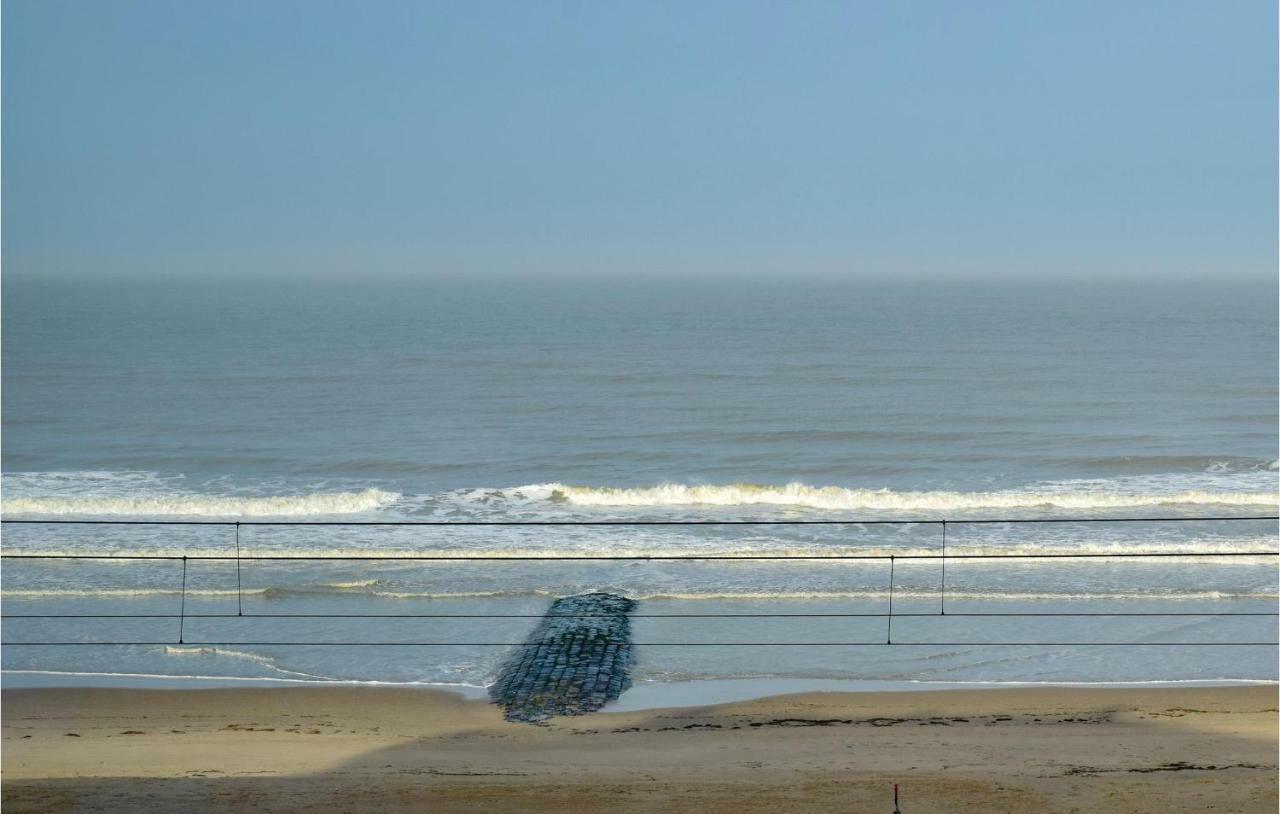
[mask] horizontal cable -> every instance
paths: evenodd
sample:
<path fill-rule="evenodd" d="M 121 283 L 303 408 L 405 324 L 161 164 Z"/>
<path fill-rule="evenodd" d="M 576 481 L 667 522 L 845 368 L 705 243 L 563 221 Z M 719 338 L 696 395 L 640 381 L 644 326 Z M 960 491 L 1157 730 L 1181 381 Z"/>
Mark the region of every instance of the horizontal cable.
<path fill-rule="evenodd" d="M 773 642 L 647 642 L 629 643 L 633 647 L 718 647 L 741 646 L 766 647 L 851 647 L 855 646 L 1006 647 L 1061 647 L 1108 646 L 1141 647 L 1259 646 L 1280 647 L 1280 641 L 1259 642 L 965 642 Z M 251 646 L 426 647 L 543 647 L 547 642 L 371 642 L 361 641 L 347 642 L 247 641 L 229 642 L 168 640 L 169 641 L 6 642 L 5 647 L 26 646 L 209 646 L 218 647 Z"/>
<path fill-rule="evenodd" d="M 935 618 L 958 617 L 1244 617 L 1280 617 L 1280 612 L 1244 611 L 1193 612 L 1187 611 L 1165 612 L 1156 611 L 1098 612 L 1011 612 L 905 612 L 785 613 L 681 613 L 659 614 L 628 613 L 629 618 L 885 618 L 922 617 Z M 307 618 L 354 619 L 402 618 L 407 619 L 478 619 L 559 618 L 572 619 L 595 618 L 616 618 L 617 614 L 382 614 L 270 613 L 266 614 L 238 613 L 187 613 L 183 614 L 0 614 L 0 619 L 177 619 L 181 618 L 252 619 L 303 619 Z"/>
<path fill-rule="evenodd" d="M 442 561 L 524 562 L 529 561 L 704 561 L 761 560 L 769 561 L 792 560 L 864 560 L 877 561 L 900 560 L 1013 559 L 1090 559 L 1200 557 L 1208 558 L 1229 557 L 1280 557 L 1280 551 L 1207 552 L 1187 551 L 1181 552 L 1051 553 L 1039 554 L 954 554 L 830 555 L 817 554 L 703 555 L 530 555 L 512 556 L 490 555 L 413 555 L 395 556 L 373 555 L 336 555 L 314 556 L 282 555 L 233 555 L 41 554 L 0 554 L 0 559 L 24 560 L 140 560 L 173 561 L 197 560 L 210 561 Z"/>
<path fill-rule="evenodd" d="M 1133 522 L 1280 521 L 1280 515 L 1259 516 L 1193 517 L 1071 518 L 966 519 L 906 520 L 624 520 L 498 521 L 246 521 L 204 520 L 133 520 L 1 519 L 0 524 L 129 525 L 220 526 L 385 526 L 424 527 L 443 526 L 709 526 L 734 525 L 784 526 L 805 525 L 923 525 L 1072 523 Z"/>

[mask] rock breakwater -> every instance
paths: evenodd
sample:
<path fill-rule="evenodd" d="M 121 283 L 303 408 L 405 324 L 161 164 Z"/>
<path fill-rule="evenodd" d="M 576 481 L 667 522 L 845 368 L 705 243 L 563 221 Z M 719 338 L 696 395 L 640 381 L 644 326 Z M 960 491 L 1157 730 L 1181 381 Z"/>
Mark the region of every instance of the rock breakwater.
<path fill-rule="evenodd" d="M 537 723 L 557 715 L 580 715 L 599 709 L 631 686 L 630 670 L 634 660 L 629 613 L 634 609 L 636 601 L 607 592 L 557 598 L 539 624 L 500 672 L 489 692 L 492 701 L 502 707 L 508 720 Z"/>

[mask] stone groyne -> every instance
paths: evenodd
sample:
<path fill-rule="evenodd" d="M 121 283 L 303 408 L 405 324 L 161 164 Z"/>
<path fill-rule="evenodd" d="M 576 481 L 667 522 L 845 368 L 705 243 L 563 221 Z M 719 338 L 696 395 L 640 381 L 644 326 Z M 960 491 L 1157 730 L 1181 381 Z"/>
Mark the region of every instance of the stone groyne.
<path fill-rule="evenodd" d="M 544 618 L 503 668 L 489 691 L 491 701 L 502 707 L 508 721 L 539 722 L 556 715 L 579 715 L 594 711 L 616 698 L 631 685 L 630 672 L 633 660 L 629 614 L 637 602 L 622 596 L 606 593 L 593 593 L 556 599 Z"/>

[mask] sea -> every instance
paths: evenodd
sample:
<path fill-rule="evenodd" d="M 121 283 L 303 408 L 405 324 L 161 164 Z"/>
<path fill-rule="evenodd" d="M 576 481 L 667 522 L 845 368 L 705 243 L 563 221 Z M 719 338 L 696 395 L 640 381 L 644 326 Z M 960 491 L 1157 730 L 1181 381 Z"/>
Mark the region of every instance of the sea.
<path fill-rule="evenodd" d="M 799 275 L 697 277 L 361 275 L 341 277 L 7 277 L 3 284 L 3 519 L 3 543 L 3 668 L 7 677 L 170 677 L 485 687 L 555 597 L 600 590 L 635 598 L 636 681 L 643 683 L 749 678 L 833 680 L 926 686 L 1277 680 L 1277 522 L 1277 505 L 1277 281 L 1205 277 L 1190 280 L 834 277 Z M 69 521 L 192 521 L 179 524 L 73 524 Z"/>

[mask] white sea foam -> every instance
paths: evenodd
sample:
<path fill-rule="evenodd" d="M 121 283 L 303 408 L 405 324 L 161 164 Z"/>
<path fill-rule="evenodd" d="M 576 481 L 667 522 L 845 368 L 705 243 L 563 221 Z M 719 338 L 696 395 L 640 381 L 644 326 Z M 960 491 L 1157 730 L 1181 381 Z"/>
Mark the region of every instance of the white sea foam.
<path fill-rule="evenodd" d="M 182 476 L 145 472 L 56 472 L 4 474 L 4 510 L 8 515 L 34 517 L 145 517 L 238 518 L 348 515 L 392 508 L 446 520 L 457 516 L 494 515 L 502 519 L 518 519 L 527 511 L 532 519 L 556 519 L 556 507 L 765 507 L 851 511 L 913 512 L 919 514 L 981 510 L 1108 510 L 1151 507 L 1233 506 L 1275 510 L 1280 503 L 1274 468 L 1241 471 L 1210 465 L 1209 471 L 1043 482 L 1016 489 L 980 492 L 874 489 L 792 483 L 783 485 L 670 483 L 646 487 L 618 487 L 541 483 L 509 488 L 474 488 L 410 497 L 377 488 L 331 492 L 322 485 L 294 492 L 282 483 L 260 483 L 250 492 L 223 493 L 220 481 L 191 486 Z"/>
<path fill-rule="evenodd" d="M 179 656 L 219 656 L 244 660 L 267 665 L 272 665 L 273 659 L 264 655 L 208 646 L 189 646 L 167 645 L 162 649 L 166 655 Z"/>
<path fill-rule="evenodd" d="M 1280 598 L 1275 591 L 1256 590 L 1222 591 L 1187 589 L 1154 589 L 1150 591 L 1036 591 L 992 588 L 985 590 L 947 590 L 948 600 L 999 601 L 1134 601 L 1149 600 L 1172 601 L 1275 600 Z M 733 602 L 737 601 L 888 600 L 889 591 L 877 588 L 858 590 L 728 590 L 714 589 L 706 591 L 628 590 L 627 595 L 636 600 L 697 601 Z M 594 590 L 623 590 L 613 586 L 585 586 L 561 591 L 539 589 L 432 591 L 371 590 L 362 594 L 368 598 L 381 599 L 438 601 L 473 599 L 551 598 Z M 161 596 L 178 596 L 180 591 L 163 588 L 143 589 L 19 589 L 0 592 L 2 597 L 31 599 L 82 598 L 137 599 Z M 244 596 L 277 599 L 325 593 L 316 587 L 274 586 L 238 592 Z M 938 600 L 940 591 L 899 588 L 892 593 L 895 600 Z M 221 597 L 237 596 L 237 591 L 188 591 L 186 596 Z"/>
<path fill-rule="evenodd" d="M 109 495 L 14 497 L 3 500 L 3 510 L 10 515 L 33 516 L 119 516 L 142 517 L 277 517 L 356 514 L 386 507 L 399 500 L 400 494 L 374 489 L 367 489 L 357 492 L 323 492 L 295 495 L 263 496 L 224 496 L 201 494 L 164 494 L 131 496 Z"/>
<path fill-rule="evenodd" d="M 1038 680 L 880 679 L 853 678 L 836 672 L 822 676 L 807 674 L 800 676 L 779 672 L 764 672 L 713 674 L 664 670 L 636 677 L 636 687 L 658 687 L 672 683 L 686 684 L 678 689 L 677 699 L 683 699 L 690 683 L 714 685 L 724 682 L 760 681 L 764 692 L 759 697 L 779 694 L 773 690 L 779 679 L 789 682 L 785 686 L 789 692 L 794 681 L 822 684 L 838 680 L 846 685 L 849 692 L 895 689 L 927 691 L 965 686 L 988 687 L 1201 687 L 1278 685 L 1275 679 L 1224 677 L 1188 679 L 1102 680 Z M 196 682 L 216 686 L 227 684 L 287 684 L 342 687 L 354 686 L 435 688 L 463 693 L 480 699 L 489 685 L 483 682 L 368 680 L 341 678 L 304 679 L 257 676 L 197 675 L 130 672 L 81 671 L 26 669 L 4 669 L 0 675 L 21 676 L 43 676 L 71 679 L 104 680 L 112 684 L 136 681 L 140 688 L 171 686 L 172 682 Z M 654 703 L 653 708 L 669 707 L 673 703 Z M 830 690 L 836 687 L 822 686 L 814 689 Z M 717 696 L 716 701 L 730 700 Z"/>
<path fill-rule="evenodd" d="M 301 565 L 374 561 L 380 569 L 400 562 L 408 569 L 417 561 L 480 565 L 491 560 L 596 560 L 601 557 L 618 560 L 708 560 L 738 558 L 781 566 L 789 562 L 881 566 L 877 558 L 940 558 L 943 550 L 937 545 L 846 545 L 801 546 L 789 541 L 745 541 L 737 545 L 712 540 L 700 545 L 620 546 L 609 538 L 569 548 L 507 546 L 493 540 L 487 547 L 411 549 L 396 548 L 300 547 L 263 549 L 244 547 L 241 552 L 244 560 L 282 567 L 293 561 Z M 1256 535 L 1228 540 L 1215 539 L 1172 542 L 1127 541 L 1112 543 L 1065 542 L 1061 543 L 1019 542 L 985 545 L 951 543 L 946 552 L 951 559 L 1002 557 L 1000 565 L 1051 565 L 1056 568 L 1078 563 L 1098 562 L 1106 558 L 1150 554 L 1159 556 L 1134 560 L 1134 564 L 1202 561 L 1221 565 L 1274 563 L 1277 549 L 1274 537 Z M 211 558 L 209 567 L 235 565 L 235 551 L 226 548 L 140 547 L 114 551 L 95 548 L 32 548 L 10 545 L 5 549 L 9 555 L 48 559 L 49 566 L 59 557 L 93 558 L 92 563 L 122 566 L 152 563 L 147 558 L 176 559 L 185 556 L 192 559 Z M 323 587 L 352 590 L 378 583 L 375 578 L 327 584 Z M 254 556 L 271 556 L 279 559 L 255 561 Z M 1060 555 L 1080 555 L 1080 559 L 1065 558 Z"/>
<path fill-rule="evenodd" d="M 325 677 L 290 669 L 283 668 L 277 665 L 274 658 L 264 655 L 237 650 L 212 646 L 183 646 L 165 645 L 163 651 L 166 655 L 182 657 L 217 657 L 251 662 L 284 675 L 295 676 L 305 679 L 320 680 L 325 680 Z"/>
<path fill-rule="evenodd" d="M 1275 508 L 1280 502 L 1280 494 L 1273 491 L 1218 491 L 1201 489 L 1172 492 L 1130 493 L 1095 490 L 1068 491 L 1053 489 L 980 492 L 928 491 L 896 491 L 888 489 L 857 489 L 831 486 L 817 487 L 798 483 L 776 486 L 737 483 L 726 485 L 665 484 L 651 487 L 628 488 L 552 485 L 550 499 L 579 506 L 750 506 L 754 505 L 813 508 L 832 510 L 957 511 L 984 509 L 1024 509 L 1055 508 L 1089 510 L 1166 506 L 1228 505 Z M 545 487 L 520 487 L 530 491 Z"/>

